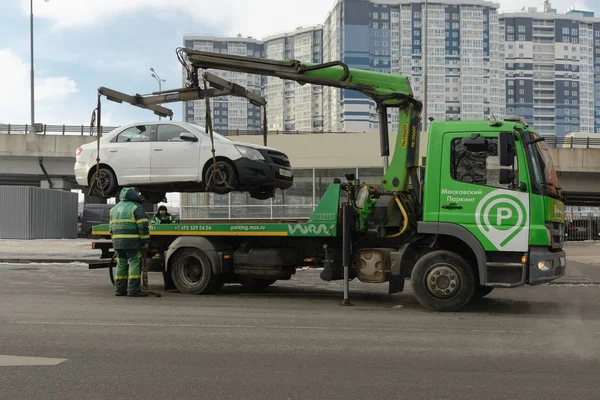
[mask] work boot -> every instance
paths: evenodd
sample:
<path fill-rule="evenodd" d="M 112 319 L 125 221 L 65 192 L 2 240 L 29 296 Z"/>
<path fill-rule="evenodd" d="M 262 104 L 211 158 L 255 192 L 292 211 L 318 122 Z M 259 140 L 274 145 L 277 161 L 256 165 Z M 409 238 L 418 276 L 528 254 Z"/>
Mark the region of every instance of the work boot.
<path fill-rule="evenodd" d="M 128 294 L 125 292 L 117 292 L 116 291 L 115 296 L 125 296 Z"/>
<path fill-rule="evenodd" d="M 136 292 L 128 295 L 130 297 L 149 297 L 149 294 L 144 292 Z"/>

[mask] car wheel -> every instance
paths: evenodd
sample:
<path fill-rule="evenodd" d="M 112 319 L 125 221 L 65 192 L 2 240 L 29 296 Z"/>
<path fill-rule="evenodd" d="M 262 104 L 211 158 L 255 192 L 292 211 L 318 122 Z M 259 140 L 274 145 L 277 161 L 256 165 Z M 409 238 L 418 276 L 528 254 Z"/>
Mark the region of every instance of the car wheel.
<path fill-rule="evenodd" d="M 105 167 L 101 167 L 98 172 L 94 166 L 93 171 L 91 176 L 89 184 L 92 188 L 92 192 L 94 196 L 107 198 L 115 196 L 118 186 L 116 177 L 113 171 Z"/>
<path fill-rule="evenodd" d="M 250 196 L 253 198 L 260 200 L 267 200 L 273 197 L 274 197 L 276 189 L 272 188 L 274 189 L 270 189 L 258 191 L 250 191 Z"/>
<path fill-rule="evenodd" d="M 211 163 L 207 169 L 204 178 L 204 182 L 206 183 L 208 191 L 211 191 L 217 194 L 226 194 L 236 189 L 237 181 L 235 168 L 230 162 L 222 160 L 216 161 L 216 166 Z"/>

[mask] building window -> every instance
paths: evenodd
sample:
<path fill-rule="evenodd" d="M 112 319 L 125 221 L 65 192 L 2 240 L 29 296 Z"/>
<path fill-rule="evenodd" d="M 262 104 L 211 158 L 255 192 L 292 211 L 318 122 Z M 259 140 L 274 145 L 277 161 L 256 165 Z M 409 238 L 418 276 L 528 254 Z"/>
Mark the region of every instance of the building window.
<path fill-rule="evenodd" d="M 518 28 L 518 32 L 520 33 L 524 33 L 526 32 L 525 27 L 526 26 L 519 25 Z"/>
<path fill-rule="evenodd" d="M 563 27 L 562 30 L 562 34 L 564 35 L 568 35 L 569 33 L 569 28 L 567 27 Z"/>
<path fill-rule="evenodd" d="M 514 33 L 514 26 L 507 26 L 507 30 L 505 30 L 509 33 Z"/>

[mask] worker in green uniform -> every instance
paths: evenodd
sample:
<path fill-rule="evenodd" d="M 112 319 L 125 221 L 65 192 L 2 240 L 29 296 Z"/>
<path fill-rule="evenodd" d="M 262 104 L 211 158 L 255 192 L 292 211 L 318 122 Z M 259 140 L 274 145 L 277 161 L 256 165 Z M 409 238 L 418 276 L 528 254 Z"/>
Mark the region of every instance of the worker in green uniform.
<path fill-rule="evenodd" d="M 140 196 L 136 188 L 123 188 L 120 193 L 119 202 L 110 211 L 110 232 L 114 250 L 117 256 L 117 264 L 115 280 L 116 296 L 146 297 L 149 295 L 141 291 L 141 265 L 144 247 L 148 244 L 150 237 L 149 232 L 148 219 L 141 202 Z"/>
<path fill-rule="evenodd" d="M 176 222 L 170 213 L 168 213 L 167 207 L 164 205 L 160 205 L 157 212 L 154 216 L 152 220 L 152 224 L 171 224 Z"/>

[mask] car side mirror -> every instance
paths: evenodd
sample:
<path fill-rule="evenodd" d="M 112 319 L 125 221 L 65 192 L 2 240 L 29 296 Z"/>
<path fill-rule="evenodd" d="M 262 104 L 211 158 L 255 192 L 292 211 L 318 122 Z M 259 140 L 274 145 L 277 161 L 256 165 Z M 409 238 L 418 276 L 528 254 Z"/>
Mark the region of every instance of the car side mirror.
<path fill-rule="evenodd" d="M 513 132 L 500 132 L 498 138 L 498 146 L 499 162 L 501 166 L 507 166 L 511 167 L 514 166 L 514 161 L 516 153 L 515 146 L 515 140 Z"/>
<path fill-rule="evenodd" d="M 516 176 L 515 172 L 507 169 L 500 169 L 499 172 L 499 183 L 502 184 L 509 184 L 514 183 L 515 178 Z"/>
<path fill-rule="evenodd" d="M 197 142 L 198 140 L 198 138 L 194 135 L 188 132 L 182 132 L 179 137 L 182 141 L 193 142 Z"/>

